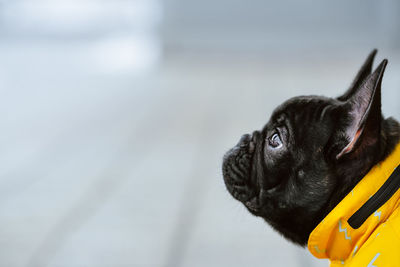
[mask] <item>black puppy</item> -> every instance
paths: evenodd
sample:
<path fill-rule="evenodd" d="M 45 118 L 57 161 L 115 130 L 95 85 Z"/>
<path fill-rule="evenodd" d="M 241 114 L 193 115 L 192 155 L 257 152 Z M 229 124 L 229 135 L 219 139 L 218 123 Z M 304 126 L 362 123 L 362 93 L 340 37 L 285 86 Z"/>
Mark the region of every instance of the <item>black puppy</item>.
<path fill-rule="evenodd" d="M 400 124 L 392 118 L 384 119 L 381 112 L 381 82 L 387 62 L 386 58 L 371 74 L 373 60 L 376 53 L 375 49 L 368 57 L 349 89 L 345 94 L 337 98 L 330 98 L 319 96 L 301 96 L 290 99 L 278 107 L 273 113 L 268 123 L 259 131 L 244 135 L 236 146 L 226 153 L 223 160 L 223 174 L 226 187 L 233 197 L 242 202 L 252 214 L 262 217 L 274 228 L 296 244 L 305 246 L 311 232 L 326 215 L 342 200 L 373 166 L 388 156 L 400 140 Z"/>

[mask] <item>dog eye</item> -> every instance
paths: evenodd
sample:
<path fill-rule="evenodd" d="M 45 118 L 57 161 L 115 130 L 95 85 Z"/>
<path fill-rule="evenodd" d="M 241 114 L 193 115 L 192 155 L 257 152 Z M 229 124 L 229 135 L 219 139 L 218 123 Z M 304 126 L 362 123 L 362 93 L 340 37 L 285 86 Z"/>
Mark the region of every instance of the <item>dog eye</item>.
<path fill-rule="evenodd" d="M 268 140 L 268 142 L 269 146 L 270 146 L 275 149 L 277 149 L 283 146 L 282 141 L 278 133 L 274 133 Z"/>

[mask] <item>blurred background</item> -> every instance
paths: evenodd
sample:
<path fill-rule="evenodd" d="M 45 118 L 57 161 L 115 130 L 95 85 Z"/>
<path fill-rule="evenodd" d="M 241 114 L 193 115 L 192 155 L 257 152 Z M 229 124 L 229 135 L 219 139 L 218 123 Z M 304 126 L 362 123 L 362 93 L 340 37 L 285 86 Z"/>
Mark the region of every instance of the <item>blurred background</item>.
<path fill-rule="evenodd" d="M 379 48 L 377 62 L 388 57 L 389 63 L 383 82 L 383 113 L 400 119 L 400 2 L 395 0 L 319 1 L 165 0 L 0 0 L 0 7 L 0 230 L 0 266 L 12 267 L 139 266 L 157 267 L 206 266 L 327 266 L 327 261 L 314 259 L 309 252 L 286 241 L 261 220 L 252 216 L 226 192 L 221 175 L 221 156 L 245 133 L 261 128 L 274 108 L 287 98 L 302 94 L 320 94 L 334 97 L 344 92 L 369 52 L 374 48 Z"/>

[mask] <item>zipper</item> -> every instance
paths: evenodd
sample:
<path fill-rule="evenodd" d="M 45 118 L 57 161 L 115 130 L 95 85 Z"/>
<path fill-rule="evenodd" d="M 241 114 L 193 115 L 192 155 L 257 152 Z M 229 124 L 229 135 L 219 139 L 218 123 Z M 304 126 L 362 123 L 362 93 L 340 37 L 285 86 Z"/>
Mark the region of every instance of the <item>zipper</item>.
<path fill-rule="evenodd" d="M 360 208 L 349 218 L 347 222 L 353 229 L 357 229 L 367 220 L 369 216 L 386 203 L 397 191 L 400 187 L 400 166 L 397 166 L 393 172 L 390 176 L 374 195 Z"/>

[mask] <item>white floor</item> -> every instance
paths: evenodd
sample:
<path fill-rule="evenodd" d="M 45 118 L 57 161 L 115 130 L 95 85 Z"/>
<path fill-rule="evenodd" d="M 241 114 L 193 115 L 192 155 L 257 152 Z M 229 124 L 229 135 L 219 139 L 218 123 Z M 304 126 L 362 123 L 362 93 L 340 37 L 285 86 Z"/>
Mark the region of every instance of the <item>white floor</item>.
<path fill-rule="evenodd" d="M 225 191 L 221 174 L 221 158 L 225 151 L 236 143 L 241 134 L 260 128 L 267 120 L 274 107 L 289 97 L 300 94 L 321 94 L 335 96 L 344 91 L 363 60 L 364 50 L 347 59 L 326 55 L 310 61 L 305 57 L 283 62 L 263 57 L 256 59 L 213 57 L 205 55 L 170 55 L 161 58 L 143 72 L 112 70 L 103 71 L 86 53 L 93 47 L 91 41 L 77 43 L 9 41 L 0 44 L 0 115 L 1 119 L 0 152 L 0 266 L 10 267 L 57 266 L 161 266 L 166 267 L 201 266 L 327 266 L 327 262 L 314 259 L 306 250 L 295 246 L 283 239 L 261 220 L 252 216 Z M 399 102 L 400 94 L 400 59 L 393 54 L 393 62 L 388 67 L 383 88 L 385 113 L 400 118 Z"/>

